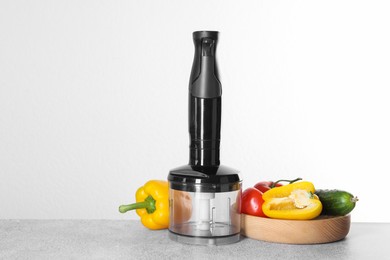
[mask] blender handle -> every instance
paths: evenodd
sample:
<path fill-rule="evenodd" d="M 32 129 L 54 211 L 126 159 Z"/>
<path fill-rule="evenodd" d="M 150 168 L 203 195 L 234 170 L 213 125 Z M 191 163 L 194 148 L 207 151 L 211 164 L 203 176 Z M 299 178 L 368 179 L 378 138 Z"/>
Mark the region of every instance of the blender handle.
<path fill-rule="evenodd" d="M 191 70 L 190 84 L 189 91 L 192 96 L 199 98 L 214 98 L 221 97 L 222 93 L 222 89 L 221 84 L 219 79 L 218 70 L 215 53 L 216 51 L 217 38 L 214 39 L 209 37 L 201 38 L 201 41 L 194 40 L 195 46 L 195 54 L 192 71 Z"/>
<path fill-rule="evenodd" d="M 202 31 L 198 32 L 194 32 L 193 36 L 195 48 L 195 53 L 193 65 L 191 73 L 189 91 L 189 122 L 190 144 L 190 165 L 203 166 L 219 166 L 220 162 L 219 157 L 221 119 L 221 101 L 222 89 L 218 74 L 216 58 L 216 48 L 218 37 L 218 32 L 208 31 Z"/>

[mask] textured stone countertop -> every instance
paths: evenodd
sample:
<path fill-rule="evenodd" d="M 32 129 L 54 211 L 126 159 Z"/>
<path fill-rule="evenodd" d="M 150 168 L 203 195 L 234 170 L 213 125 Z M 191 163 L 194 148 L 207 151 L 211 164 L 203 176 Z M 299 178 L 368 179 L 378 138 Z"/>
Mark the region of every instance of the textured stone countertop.
<path fill-rule="evenodd" d="M 390 259 L 389 247 L 390 235 L 390 223 L 383 224 L 375 223 L 352 223 L 350 231 L 346 238 L 340 241 L 326 244 L 310 245 L 293 245 L 264 242 L 242 237 L 241 241 L 234 244 L 219 246 L 201 246 L 180 244 L 169 239 L 167 230 L 151 231 L 143 227 L 138 221 L 108 220 L 0 220 L 0 259 L 270 259 L 275 260 L 284 259 L 349 259 L 353 260 L 364 259 Z"/>

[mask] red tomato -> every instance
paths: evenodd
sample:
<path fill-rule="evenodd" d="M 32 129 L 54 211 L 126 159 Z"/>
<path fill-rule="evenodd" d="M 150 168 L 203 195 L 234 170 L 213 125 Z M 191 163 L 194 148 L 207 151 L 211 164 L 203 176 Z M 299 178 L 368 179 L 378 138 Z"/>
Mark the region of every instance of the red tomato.
<path fill-rule="evenodd" d="M 262 205 L 264 201 L 262 197 L 263 193 L 257 189 L 251 187 L 247 189 L 242 193 L 241 206 L 241 213 L 247 214 L 250 215 L 262 217 L 266 217 L 262 210 Z"/>

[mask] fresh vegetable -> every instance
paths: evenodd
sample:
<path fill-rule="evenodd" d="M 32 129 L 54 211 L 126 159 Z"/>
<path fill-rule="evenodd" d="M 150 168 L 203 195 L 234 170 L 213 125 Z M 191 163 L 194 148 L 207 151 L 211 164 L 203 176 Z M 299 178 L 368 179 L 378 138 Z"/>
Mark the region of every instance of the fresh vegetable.
<path fill-rule="evenodd" d="M 278 182 L 267 181 L 263 181 L 255 184 L 254 187 L 255 188 L 264 193 L 272 188 L 282 186 L 284 185 Z"/>
<path fill-rule="evenodd" d="M 266 217 L 266 216 L 263 212 L 262 206 L 264 202 L 263 197 L 263 193 L 257 189 L 252 187 L 248 187 L 242 194 L 241 201 L 241 213 L 247 214 L 250 215 L 262 217 Z"/>
<path fill-rule="evenodd" d="M 290 180 L 279 180 L 275 182 L 271 181 L 265 181 L 259 182 L 254 185 L 254 187 L 264 193 L 265 192 L 275 187 L 279 187 L 284 185 L 280 182 L 285 182 L 292 183 L 303 179 L 299 178 L 296 178 L 298 179 Z"/>
<path fill-rule="evenodd" d="M 136 213 L 141 217 L 141 221 L 144 226 L 148 228 L 153 230 L 162 229 L 168 228 L 169 220 L 168 182 L 164 181 L 156 180 L 151 180 L 137 190 L 135 195 L 136 199 L 136 203 L 131 204 L 127 205 L 120 205 L 119 210 L 122 214 L 130 210 L 136 209 Z"/>
<path fill-rule="evenodd" d="M 315 193 L 319 198 L 323 205 L 323 209 L 321 214 L 325 215 L 329 215 L 340 216 L 346 215 L 352 211 L 355 207 L 358 198 L 350 193 L 342 190 L 332 189 L 334 190 L 322 190 L 320 189 L 315 191 Z"/>
<path fill-rule="evenodd" d="M 267 190 L 263 195 L 264 202 L 262 208 L 265 215 L 271 218 L 298 220 L 306 220 L 315 218 L 320 215 L 322 208 L 321 202 L 316 195 L 314 195 L 315 190 L 314 185 L 310 182 L 302 181 Z"/>

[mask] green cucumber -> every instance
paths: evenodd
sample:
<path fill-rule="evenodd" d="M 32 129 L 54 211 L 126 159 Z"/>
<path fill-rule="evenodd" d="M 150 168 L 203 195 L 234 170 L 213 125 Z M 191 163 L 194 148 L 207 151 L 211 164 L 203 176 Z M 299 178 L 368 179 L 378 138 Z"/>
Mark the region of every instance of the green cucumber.
<path fill-rule="evenodd" d="M 315 193 L 319 198 L 321 202 L 323 207 L 321 215 L 343 216 L 348 214 L 353 210 L 358 200 L 358 198 L 354 196 L 350 193 L 342 190 L 332 189 L 334 190 L 316 190 Z"/>

